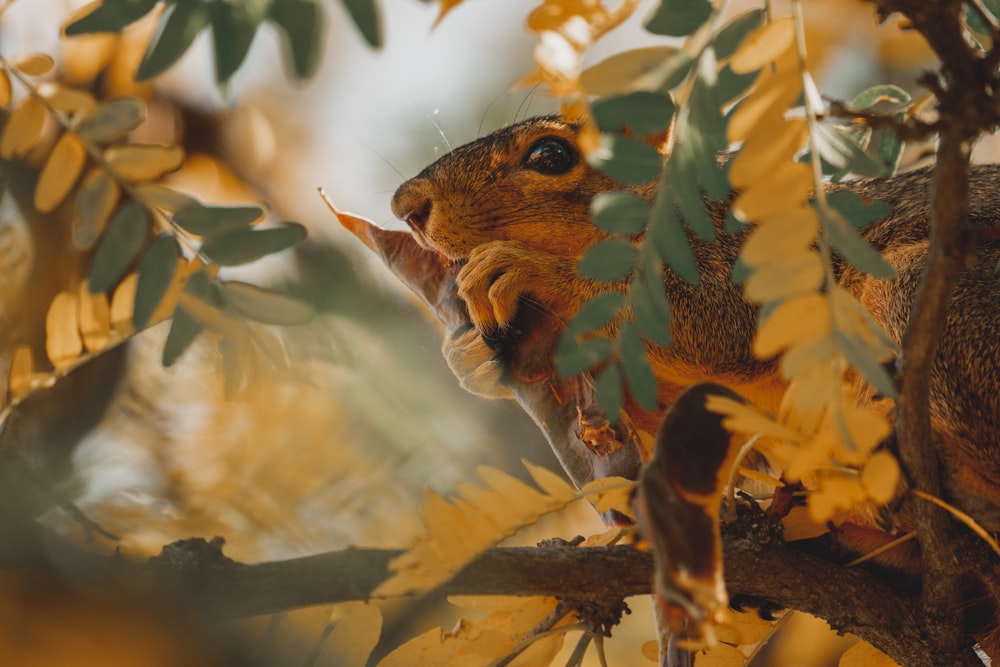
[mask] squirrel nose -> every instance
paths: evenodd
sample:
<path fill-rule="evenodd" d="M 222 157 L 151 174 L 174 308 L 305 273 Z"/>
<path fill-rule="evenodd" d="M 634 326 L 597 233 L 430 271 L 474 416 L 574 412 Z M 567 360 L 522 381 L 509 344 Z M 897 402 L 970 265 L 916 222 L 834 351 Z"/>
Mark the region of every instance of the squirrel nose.
<path fill-rule="evenodd" d="M 416 178 L 405 182 L 397 189 L 392 199 L 391 208 L 396 217 L 406 222 L 414 231 L 424 231 L 433 207 L 432 199 L 427 192 L 427 182 L 423 179 Z"/>

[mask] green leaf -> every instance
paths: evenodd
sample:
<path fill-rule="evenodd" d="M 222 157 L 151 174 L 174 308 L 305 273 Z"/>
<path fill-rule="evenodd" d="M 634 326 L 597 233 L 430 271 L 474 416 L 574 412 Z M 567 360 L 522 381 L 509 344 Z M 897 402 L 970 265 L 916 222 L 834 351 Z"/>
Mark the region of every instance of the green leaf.
<path fill-rule="evenodd" d="M 306 237 L 305 227 L 296 223 L 285 223 L 281 226 L 265 229 L 242 229 L 211 237 L 202 244 L 201 251 L 214 262 L 223 266 L 231 266 L 244 264 L 291 247 Z"/>
<path fill-rule="evenodd" d="M 136 189 L 139 194 L 139 199 L 149 206 L 171 215 L 187 206 L 201 206 L 198 200 L 190 196 L 162 186 L 150 183 L 137 185 Z"/>
<path fill-rule="evenodd" d="M 193 342 L 197 336 L 203 329 L 202 325 L 182 307 L 178 307 L 173 314 L 170 328 L 164 346 L 162 354 L 162 364 L 165 368 L 172 366 L 180 356 Z"/>
<path fill-rule="evenodd" d="M 632 282 L 629 293 L 628 298 L 633 310 L 634 319 L 643 337 L 653 343 L 665 346 L 669 345 L 671 341 L 671 312 L 663 284 L 651 285 L 642 277 L 637 276 Z"/>
<path fill-rule="evenodd" d="M 698 236 L 707 241 L 713 241 L 715 237 L 714 225 L 712 220 L 705 208 L 705 203 L 701 195 L 701 186 L 697 179 L 696 170 L 680 168 L 676 160 L 672 160 L 668 166 L 669 180 L 669 192 L 674 204 L 681 214 L 685 222 Z"/>
<path fill-rule="evenodd" d="M 724 132 L 725 121 L 721 111 L 722 107 L 743 96 L 759 75 L 755 72 L 744 74 L 737 74 L 727 64 L 717 73 L 717 82 L 712 88 L 712 97 L 719 120 L 717 124 L 722 127 L 722 136 L 725 137 Z"/>
<path fill-rule="evenodd" d="M 234 4 L 223 2 L 213 4 L 211 18 L 214 50 L 216 82 L 220 85 L 226 84 L 243 62 L 259 27 L 266 15 L 267 5 L 258 1 L 256 4 L 249 2 Z"/>
<path fill-rule="evenodd" d="M 607 360 L 611 355 L 613 348 L 612 342 L 604 337 L 594 337 L 578 343 L 568 336 L 563 336 L 558 343 L 555 358 L 557 371 L 560 377 L 571 377 Z"/>
<path fill-rule="evenodd" d="M 260 207 L 254 206 L 224 207 L 210 207 L 194 202 L 176 211 L 173 215 L 173 221 L 185 230 L 195 235 L 207 238 L 246 228 L 263 216 L 264 212 Z"/>
<path fill-rule="evenodd" d="M 665 132 L 671 125 L 676 106 L 668 93 L 639 91 L 630 93 L 597 99 L 592 105 L 592 113 L 595 121 L 600 129 L 606 131 L 618 131 L 627 128 L 637 135 L 644 136 Z"/>
<path fill-rule="evenodd" d="M 599 194 L 591 201 L 591 213 L 593 221 L 597 226 L 610 232 L 629 236 L 633 236 L 641 232 L 645 227 L 647 218 L 650 210 L 648 204 L 639 196 L 629 191 L 614 191 Z"/>
<path fill-rule="evenodd" d="M 822 222 L 824 232 L 827 239 L 833 247 L 849 262 L 860 270 L 876 277 L 887 279 L 892 279 L 896 277 L 895 271 L 882 255 L 869 244 L 858 232 L 836 209 L 817 206 Z"/>
<path fill-rule="evenodd" d="M 368 44 L 375 48 L 381 48 L 382 40 L 379 17 L 374 0 L 342 0 L 352 19 Z"/>
<path fill-rule="evenodd" d="M 888 204 L 881 200 L 873 200 L 868 204 L 856 193 L 846 190 L 839 190 L 827 194 L 827 203 L 834 208 L 856 228 L 862 228 L 889 215 L 891 210 Z"/>
<path fill-rule="evenodd" d="M 168 14 L 161 18 L 158 28 L 158 33 L 151 42 L 136 73 L 136 81 L 145 81 L 161 73 L 178 61 L 189 47 L 202 29 L 207 26 L 211 18 L 210 6 L 201 0 L 177 0 Z"/>
<path fill-rule="evenodd" d="M 982 35 L 990 36 L 992 33 L 990 26 L 986 24 L 980 16 L 978 12 L 973 9 L 969 1 L 964 4 L 964 17 L 969 27 L 976 32 Z M 996 22 L 1000 21 L 1000 0 L 981 0 L 981 5 L 992 18 Z"/>
<path fill-rule="evenodd" d="M 157 0 L 106 0 L 92 11 L 66 27 L 65 34 L 69 37 L 98 32 L 120 32 L 123 28 L 148 14 L 157 5 Z"/>
<path fill-rule="evenodd" d="M 643 409 L 650 412 L 656 409 L 658 402 L 658 396 L 656 379 L 651 368 L 642 339 L 635 325 L 626 321 L 620 330 L 618 340 L 621 365 L 630 389 L 635 399 Z"/>
<path fill-rule="evenodd" d="M 616 54 L 584 70 L 580 77 L 581 85 L 592 95 L 605 96 L 640 90 L 657 91 L 667 91 L 681 83 L 685 79 L 693 64 L 694 60 L 690 53 L 670 46 L 655 46 L 635 49 Z"/>
<path fill-rule="evenodd" d="M 316 0 L 275 0 L 270 10 L 270 17 L 284 32 L 286 47 L 290 53 L 295 75 L 299 78 L 304 79 L 312 76 L 318 66 L 322 42 L 322 30 L 323 20 L 321 7 Z"/>
<path fill-rule="evenodd" d="M 97 143 L 107 143 L 117 140 L 135 128 L 145 120 L 146 114 L 144 106 L 138 100 L 128 97 L 120 97 L 103 103 L 81 116 L 75 125 L 75 131 L 80 135 Z"/>
<path fill-rule="evenodd" d="M 729 58 L 740 45 L 745 37 L 756 28 L 762 24 L 764 17 L 764 11 L 760 9 L 754 9 L 733 17 L 714 37 L 713 43 L 718 59 L 723 60 Z"/>
<path fill-rule="evenodd" d="M 851 366 L 857 370 L 871 385 L 881 395 L 890 398 L 895 397 L 897 392 L 892 380 L 880 362 L 869 355 L 862 344 L 837 329 L 834 336 L 838 346 Z"/>
<path fill-rule="evenodd" d="M 824 123 L 815 123 L 812 138 L 814 146 L 825 160 L 837 170 L 853 173 L 864 176 L 877 176 L 884 172 L 884 167 L 865 153 L 852 139 L 832 125 Z"/>
<path fill-rule="evenodd" d="M 231 306 L 244 315 L 260 323 L 288 326 L 305 324 L 313 318 L 313 311 L 310 306 L 294 298 L 267 290 L 251 284 L 234 281 L 222 282 L 222 293 L 224 298 Z"/>
<path fill-rule="evenodd" d="M 675 37 L 681 37 L 689 35 L 702 25 L 712 14 L 712 4 L 707 0 L 662 0 L 659 6 L 646 20 L 644 24 L 645 29 L 654 34 Z"/>
<path fill-rule="evenodd" d="M 673 271 L 691 284 L 697 284 L 700 278 L 699 271 L 691 250 L 690 243 L 676 214 L 669 190 L 661 186 L 656 195 L 650 217 L 650 240 L 659 256 L 663 258 Z"/>
<path fill-rule="evenodd" d="M 119 201 L 120 190 L 117 184 L 104 169 L 94 169 L 84 179 L 78 191 L 76 209 L 79 219 L 73 228 L 73 241 L 76 247 L 82 250 L 88 250 L 95 244 Z"/>
<path fill-rule="evenodd" d="M 662 165 L 661 156 L 652 146 L 638 139 L 604 133 L 601 138 L 600 146 L 588 155 L 587 160 L 590 165 L 609 176 L 629 185 L 638 185 L 646 183 L 658 175 Z"/>
<path fill-rule="evenodd" d="M 592 246 L 581 258 L 578 265 L 579 273 L 587 277 L 607 282 L 616 282 L 625 278 L 634 268 L 638 254 L 638 249 L 628 241 L 612 240 L 607 240 Z"/>
<path fill-rule="evenodd" d="M 88 276 L 89 289 L 93 293 L 106 291 L 115 285 L 136 258 L 148 239 L 152 226 L 152 221 L 144 208 L 134 201 L 130 201 L 119 208 L 110 223 L 98 246 L 91 264 Z"/>
<path fill-rule="evenodd" d="M 871 108 L 881 102 L 887 102 L 899 105 L 908 105 L 912 99 L 909 93 L 898 86 L 890 84 L 881 84 L 869 88 L 863 91 L 854 97 L 850 104 L 852 108 L 860 110 L 866 110 Z"/>
<path fill-rule="evenodd" d="M 894 175 L 897 171 L 902 153 L 903 146 L 903 142 L 897 135 L 887 128 L 885 128 L 881 131 L 877 151 L 878 158 L 884 166 L 881 176 L 888 177 Z"/>
<path fill-rule="evenodd" d="M 596 380 L 596 389 L 597 401 L 611 424 L 615 424 L 619 421 L 624 402 L 624 389 L 622 383 L 622 374 L 617 364 L 610 364 L 602 370 Z"/>
<path fill-rule="evenodd" d="M 138 276 L 133 313 L 133 325 L 137 330 L 145 327 L 166 293 L 177 270 L 177 261 L 180 256 L 180 249 L 173 234 L 165 233 L 156 237 L 138 264 Z"/>
<path fill-rule="evenodd" d="M 585 303 L 579 310 L 567 327 L 566 335 L 572 337 L 587 332 L 605 327 L 612 322 L 624 302 L 624 297 L 620 293 L 611 291 L 598 294 Z"/>

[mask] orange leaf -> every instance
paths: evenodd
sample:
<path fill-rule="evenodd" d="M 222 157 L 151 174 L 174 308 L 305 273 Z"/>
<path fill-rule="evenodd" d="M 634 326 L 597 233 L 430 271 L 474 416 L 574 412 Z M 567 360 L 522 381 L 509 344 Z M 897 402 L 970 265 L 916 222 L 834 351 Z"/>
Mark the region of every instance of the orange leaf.
<path fill-rule="evenodd" d="M 34 198 L 34 203 L 37 210 L 43 213 L 50 212 L 62 202 L 76 183 L 84 167 L 86 159 L 86 151 L 79 138 L 71 132 L 65 132 L 59 139 L 50 154 L 37 182 Z"/>
<path fill-rule="evenodd" d="M 40 140 L 47 112 L 41 102 L 33 97 L 27 97 L 9 116 L 0 141 L 0 157 L 8 160 L 25 154 L 31 150 Z"/>
<path fill-rule="evenodd" d="M 13 353 L 8 379 L 8 389 L 11 399 L 19 399 L 26 395 L 31 386 L 33 370 L 33 356 L 30 346 L 20 344 Z"/>
<path fill-rule="evenodd" d="M 48 73 L 53 67 L 55 63 L 54 59 L 50 55 L 39 53 L 35 53 L 15 57 L 11 60 L 12 65 L 23 73 L 32 76 L 39 76 Z"/>
<path fill-rule="evenodd" d="M 83 346 L 79 332 L 78 301 L 76 295 L 71 292 L 63 291 L 54 298 L 49 308 L 46 318 L 46 352 L 49 359 L 55 368 L 60 369 L 65 368 L 72 364 L 83 352 Z"/>
<path fill-rule="evenodd" d="M 4 108 L 10 105 L 12 94 L 11 84 L 9 76 L 5 70 L 0 69 L 0 108 Z"/>

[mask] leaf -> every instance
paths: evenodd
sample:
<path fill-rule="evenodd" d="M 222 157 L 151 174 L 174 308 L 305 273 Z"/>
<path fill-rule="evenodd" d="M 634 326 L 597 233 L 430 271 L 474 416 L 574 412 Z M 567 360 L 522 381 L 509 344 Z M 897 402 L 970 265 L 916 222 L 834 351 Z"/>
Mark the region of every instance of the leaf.
<path fill-rule="evenodd" d="M 120 194 L 120 187 L 103 168 L 95 167 L 85 177 L 77 195 L 76 210 L 78 218 L 73 226 L 73 241 L 76 247 L 82 250 L 87 250 L 96 242 L 118 202 Z"/>
<path fill-rule="evenodd" d="M 367 43 L 374 48 L 382 48 L 382 38 L 379 18 L 376 5 L 374 0 L 341 0 Z"/>
<path fill-rule="evenodd" d="M 175 311 L 172 318 L 170 328 L 162 351 L 162 366 L 167 367 L 172 366 L 184 351 L 188 349 L 198 335 L 203 329 L 202 325 L 180 305 Z"/>
<path fill-rule="evenodd" d="M 210 6 L 200 0 L 173 0 L 172 7 L 168 8 L 159 22 L 157 34 L 153 38 L 135 74 L 136 80 L 140 82 L 147 80 L 163 72 L 177 61 L 191 45 L 198 34 L 211 20 Z"/>
<path fill-rule="evenodd" d="M 290 53 L 295 73 L 298 78 L 304 79 L 312 76 L 318 65 L 321 48 L 323 19 L 320 5 L 314 0 L 275 0 L 270 9 L 270 17 L 283 31 L 286 47 Z"/>
<path fill-rule="evenodd" d="M 75 128 L 76 133 L 97 143 L 107 143 L 117 140 L 135 128 L 145 120 L 146 112 L 142 104 L 138 100 L 128 97 L 121 97 L 102 103 L 92 110 L 82 115 L 76 123 Z"/>
<path fill-rule="evenodd" d="M 894 269 L 882 255 L 870 245 L 846 219 L 836 209 L 829 207 L 824 207 L 817 205 L 823 225 L 824 234 L 830 243 L 847 261 L 860 270 L 876 277 L 886 279 L 892 279 L 896 277 L 896 273 Z"/>
<path fill-rule="evenodd" d="M 85 166 L 86 152 L 78 137 L 70 132 L 64 132 L 53 148 L 39 176 L 34 193 L 34 205 L 39 212 L 46 213 L 50 212 L 63 201 L 75 184 Z"/>
<path fill-rule="evenodd" d="M 691 284 L 697 284 L 699 280 L 699 271 L 692 252 L 689 241 L 677 216 L 667 187 L 659 187 L 650 213 L 650 239 L 658 253 L 677 274 Z"/>
<path fill-rule="evenodd" d="M 96 6 L 93 11 L 65 27 L 64 32 L 68 37 L 97 32 L 120 32 L 123 28 L 149 13 L 156 6 L 157 0 L 104 0 L 104 2 Z"/>
<path fill-rule="evenodd" d="M 177 270 L 178 261 L 181 255 L 175 235 L 168 233 L 162 233 L 155 238 L 141 259 L 137 267 L 138 281 L 132 318 L 133 327 L 137 330 L 142 329 L 150 323 L 151 317 L 165 295 Z"/>
<path fill-rule="evenodd" d="M 810 251 L 819 231 L 819 217 L 813 207 L 809 205 L 789 210 L 769 219 L 765 223 L 755 226 L 746 239 L 740 254 L 740 258 L 747 268 L 764 266 L 775 259 L 784 258 Z"/>
<path fill-rule="evenodd" d="M 245 264 L 288 248 L 307 237 L 305 227 L 296 223 L 284 223 L 280 226 L 266 229 L 242 229 L 211 237 L 203 243 L 200 251 L 216 263 L 223 266 L 231 266 Z"/>
<path fill-rule="evenodd" d="M 7 160 L 23 156 L 36 146 L 40 140 L 44 124 L 48 114 L 41 102 L 34 97 L 29 96 L 25 98 L 17 108 L 7 117 L 7 121 L 0 138 L 0 157 Z"/>
<path fill-rule="evenodd" d="M 813 127 L 812 139 L 814 147 L 827 162 L 838 170 L 853 173 L 864 176 L 878 176 L 884 171 L 884 167 L 868 155 L 845 133 L 837 129 L 837 127 L 826 123 L 815 123 Z"/>
<path fill-rule="evenodd" d="M 97 107 L 96 97 L 88 91 L 83 90 L 52 82 L 46 82 L 38 86 L 38 91 L 53 107 L 71 114 L 88 112 Z"/>
<path fill-rule="evenodd" d="M 713 11 L 711 3 L 706 0 L 661 0 L 660 6 L 645 20 L 644 25 L 645 29 L 654 34 L 675 37 L 682 37 L 691 34 L 711 16 Z"/>
<path fill-rule="evenodd" d="M 562 502 L 569 503 L 579 496 L 577 490 L 560 476 L 546 468 L 538 466 L 522 459 L 522 463 L 530 474 L 535 484 L 547 495 Z"/>
<path fill-rule="evenodd" d="M 132 313 L 134 306 L 138 275 L 133 271 L 121 281 L 114 291 L 111 301 L 110 314 L 112 329 L 118 334 L 123 336 L 132 333 Z"/>
<path fill-rule="evenodd" d="M 237 230 L 244 229 L 263 217 L 264 213 L 260 207 L 254 206 L 224 207 L 208 207 L 196 202 L 192 203 L 176 210 L 173 215 L 173 221 L 187 231 L 201 237 L 211 237 Z"/>
<path fill-rule="evenodd" d="M 202 207 L 201 203 L 193 197 L 159 185 L 147 184 L 139 184 L 136 189 L 139 194 L 139 198 L 148 206 L 153 207 L 167 214 L 172 215 L 187 207 Z"/>
<path fill-rule="evenodd" d="M 246 283 L 234 281 L 222 282 L 222 290 L 225 300 L 234 308 L 251 319 L 262 323 L 288 326 L 305 324 L 313 318 L 312 308 L 299 300 Z"/>
<path fill-rule="evenodd" d="M 874 358 L 865 347 L 857 338 L 849 336 L 838 330 L 834 333 L 838 346 L 851 366 L 859 372 L 880 395 L 891 398 L 896 396 L 897 392 L 892 380 L 878 359 Z"/>
<path fill-rule="evenodd" d="M 103 293 L 93 294 L 85 282 L 80 285 L 78 296 L 79 302 L 79 326 L 85 348 L 91 352 L 102 350 L 107 346 L 110 340 L 111 326 L 111 316 L 107 296 Z"/>
<path fill-rule="evenodd" d="M 869 88 L 856 95 L 850 103 L 850 106 L 855 109 L 864 110 L 870 109 L 880 102 L 888 102 L 900 105 L 906 105 L 910 103 L 912 98 L 908 92 L 898 86 L 890 84 L 880 84 Z"/>
<path fill-rule="evenodd" d="M 599 98 L 592 103 L 592 115 L 599 129 L 606 131 L 619 131 L 627 127 L 635 135 L 646 136 L 664 132 L 670 127 L 675 111 L 675 105 L 669 94 L 658 92 L 637 91 L 613 96 Z"/>
<path fill-rule="evenodd" d="M 732 56 L 729 66 L 737 73 L 746 73 L 758 70 L 774 61 L 787 50 L 793 47 L 795 36 L 794 21 L 790 17 L 770 21 L 749 34 Z"/>
<path fill-rule="evenodd" d="M 857 193 L 847 190 L 840 190 L 826 194 L 827 202 L 843 216 L 854 227 L 860 229 L 889 215 L 891 210 L 888 204 L 881 200 L 864 201 Z"/>
<path fill-rule="evenodd" d="M 211 19 L 214 49 L 216 82 L 220 85 L 226 84 L 244 61 L 261 22 L 266 15 L 266 11 L 256 11 L 257 4 L 251 3 L 232 4 L 228 3 L 217 3 L 211 6 Z"/>
<path fill-rule="evenodd" d="M 774 308 L 760 324 L 753 342 L 753 353 L 760 358 L 769 358 L 790 347 L 809 342 L 815 339 L 829 334 L 832 326 L 830 308 L 824 295 L 813 293 L 797 298 L 784 301 Z"/>
<path fill-rule="evenodd" d="M 822 261 L 817 253 L 808 253 L 785 259 L 777 260 L 754 271 L 744 284 L 744 293 L 750 301 L 760 303 L 780 300 L 817 291 L 823 283 L 824 269 Z"/>
<path fill-rule="evenodd" d="M 555 360 L 557 371 L 560 377 L 566 378 L 590 369 L 594 366 L 603 362 L 609 358 L 613 350 L 612 342 L 608 338 L 597 336 L 578 343 L 567 337 L 561 338 L 557 347 Z"/>
<path fill-rule="evenodd" d="M 730 58 L 750 32 L 758 28 L 764 19 L 764 12 L 760 9 L 753 9 L 740 14 L 730 19 L 722 29 L 718 31 L 713 40 L 714 50 L 719 61 Z"/>
<path fill-rule="evenodd" d="M 599 374 L 596 381 L 596 393 L 599 405 L 607 416 L 610 423 L 614 424 L 618 422 L 624 403 L 624 389 L 622 383 L 622 376 L 619 366 L 615 364 L 609 364 Z"/>
<path fill-rule="evenodd" d="M 72 365 L 80 356 L 83 352 L 83 344 L 79 332 L 78 301 L 76 295 L 68 291 L 61 291 L 53 300 L 49 307 L 46 317 L 46 353 L 53 366 L 57 369 L 63 369 Z"/>
<path fill-rule="evenodd" d="M 649 285 L 646 280 L 637 276 L 631 284 L 629 295 L 629 302 L 632 307 L 634 319 L 643 337 L 653 343 L 665 346 L 671 343 L 671 313 L 662 282 L 656 285 Z"/>
<path fill-rule="evenodd" d="M 610 232 L 630 236 L 634 236 L 644 229 L 649 211 L 649 206 L 641 197 L 629 191 L 614 191 L 601 193 L 594 197 L 591 203 L 591 213 L 594 224 Z"/>
<path fill-rule="evenodd" d="M 648 359 L 645 347 L 636 327 L 633 323 L 626 322 L 619 332 L 619 354 L 623 371 L 629 387 L 635 399 L 644 410 L 651 412 L 657 408 L 658 400 L 657 383 Z"/>
<path fill-rule="evenodd" d="M 866 642 L 860 641 L 842 655 L 837 667 L 899 667 L 897 663 L 888 656 Z"/>
<path fill-rule="evenodd" d="M 10 400 L 18 400 L 27 395 L 31 388 L 34 369 L 33 351 L 29 345 L 18 345 L 14 350 L 8 375 L 7 386 Z"/>
<path fill-rule="evenodd" d="M 702 198 L 700 185 L 697 180 L 694 169 L 680 168 L 677 160 L 671 160 L 668 164 L 668 181 L 670 185 L 669 194 L 674 206 L 679 210 L 685 222 L 698 236 L 707 241 L 713 241 L 715 234 L 714 224 L 705 207 L 705 203 Z"/>
<path fill-rule="evenodd" d="M 656 177 L 661 170 L 662 158 L 655 148 L 640 140 L 622 136 L 603 133 L 597 149 L 587 155 L 587 160 L 590 165 L 609 176 L 629 185 L 641 185 Z"/>
<path fill-rule="evenodd" d="M 119 208 L 109 225 L 98 246 L 90 267 L 88 278 L 89 285 L 92 292 L 106 291 L 118 281 L 135 259 L 149 237 L 152 225 L 149 215 L 138 203 L 131 201 Z"/>
<path fill-rule="evenodd" d="M 323 647 L 323 657 L 325 664 L 334 665 L 338 667 L 365 667 L 369 658 L 380 638 L 383 620 L 381 610 L 376 604 L 368 602 L 350 602 L 339 606 L 340 619 L 336 622 Z"/>
<path fill-rule="evenodd" d="M 10 104 L 12 97 L 12 88 L 9 76 L 4 69 L 0 68 L 0 108 L 6 108 Z"/>
<path fill-rule="evenodd" d="M 581 275 L 610 283 L 617 282 L 626 278 L 633 269 L 638 255 L 638 249 L 629 242 L 617 240 L 607 240 L 590 247 L 580 259 L 577 269 Z"/>
<path fill-rule="evenodd" d="M 16 69 L 29 76 L 41 76 L 51 71 L 55 64 L 54 59 L 49 55 L 42 53 L 33 53 L 17 56 L 11 59 L 11 63 Z"/>
<path fill-rule="evenodd" d="M 639 90 L 666 91 L 678 85 L 687 75 L 694 61 L 690 53 L 670 46 L 655 46 L 635 49 L 616 54 L 584 70 L 580 76 L 580 84 L 592 95 L 604 96 Z"/>
<path fill-rule="evenodd" d="M 607 291 L 596 295 L 586 302 L 579 310 L 566 329 L 566 335 L 575 336 L 585 332 L 605 327 L 612 322 L 624 302 L 624 298 L 619 292 Z"/>
<path fill-rule="evenodd" d="M 111 166 L 119 175 L 128 180 L 135 181 L 148 181 L 157 179 L 168 173 L 177 169 L 184 163 L 184 151 L 176 146 L 171 146 L 148 144 L 130 144 L 110 147 L 105 151 L 105 158 Z"/>

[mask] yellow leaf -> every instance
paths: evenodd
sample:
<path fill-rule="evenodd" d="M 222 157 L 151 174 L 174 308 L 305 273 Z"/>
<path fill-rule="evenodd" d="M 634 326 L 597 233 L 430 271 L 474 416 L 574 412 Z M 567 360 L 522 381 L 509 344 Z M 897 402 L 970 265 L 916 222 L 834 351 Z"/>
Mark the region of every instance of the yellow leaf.
<path fill-rule="evenodd" d="M 798 506 L 792 508 L 786 516 L 781 519 L 784 541 L 789 542 L 816 538 L 829 532 L 829 528 L 826 522 L 817 523 L 811 518 L 808 508 L 803 506 Z"/>
<path fill-rule="evenodd" d="M 85 282 L 80 285 L 79 296 L 79 322 L 84 345 L 88 351 L 96 351 L 105 348 L 110 340 L 111 316 L 107 297 L 104 293 L 92 294 Z"/>
<path fill-rule="evenodd" d="M 6 70 L 0 69 L 0 108 L 5 108 L 10 104 L 12 96 L 12 91 L 11 82 Z"/>
<path fill-rule="evenodd" d="M 9 116 L 0 141 L 0 157 L 8 160 L 17 157 L 22 156 L 32 149 L 40 140 L 47 112 L 42 104 L 33 97 L 27 97 L 22 102 Z"/>
<path fill-rule="evenodd" d="M 740 476 L 743 478 L 756 481 L 767 486 L 778 488 L 784 487 L 786 485 L 778 478 L 757 470 L 740 467 L 738 471 Z"/>
<path fill-rule="evenodd" d="M 770 312 L 759 326 L 757 334 L 753 341 L 753 353 L 759 357 L 767 358 L 795 345 L 806 343 L 827 335 L 830 331 L 831 325 L 830 310 L 825 296 L 818 294 L 811 294 L 782 302 Z"/>
<path fill-rule="evenodd" d="M 566 637 L 565 633 L 558 633 L 535 640 L 532 644 L 513 660 L 509 663 L 509 667 L 547 667 L 551 665 L 562 648 Z"/>
<path fill-rule="evenodd" d="M 773 20 L 756 29 L 748 35 L 730 59 L 730 68 L 737 73 L 748 73 L 762 68 L 766 65 L 776 60 L 787 51 L 794 48 L 795 36 L 794 22 L 791 17 Z"/>
<path fill-rule="evenodd" d="M 736 142 L 745 140 L 752 134 L 756 126 L 766 118 L 776 119 L 784 116 L 785 112 L 801 93 L 803 87 L 801 75 L 795 70 L 773 74 L 766 70 L 759 77 L 751 94 L 742 100 L 732 113 L 726 129 L 729 142 Z M 767 176 L 761 173 L 761 178 Z"/>
<path fill-rule="evenodd" d="M 774 113 L 762 116 L 755 125 L 750 128 L 743 145 L 731 163 L 729 174 L 730 181 L 735 188 L 742 189 L 755 182 L 762 180 L 762 176 L 770 173 L 778 164 L 791 161 L 809 138 L 808 125 L 805 119 L 799 118 L 785 119 L 782 114 Z"/>
<path fill-rule="evenodd" d="M 695 655 L 694 667 L 743 667 L 747 657 L 738 649 L 732 646 L 718 642 L 714 646 L 706 650 L 699 652 Z"/>
<path fill-rule="evenodd" d="M 121 335 L 127 335 L 133 331 L 132 319 L 138 276 L 136 272 L 132 272 L 123 279 L 115 290 L 111 301 L 110 314 L 113 331 Z"/>
<path fill-rule="evenodd" d="M 351 602 L 340 606 L 341 617 L 329 635 L 323 648 L 324 661 L 341 667 L 364 667 L 380 638 L 382 625 L 382 615 L 380 610 L 375 604 L 360 602 Z"/>
<path fill-rule="evenodd" d="M 789 349 L 781 358 L 780 369 L 783 377 L 790 380 L 806 374 L 819 366 L 827 366 L 833 361 L 842 357 L 833 335 L 828 335 L 804 343 L 800 343 Z"/>
<path fill-rule="evenodd" d="M 75 184 L 83 170 L 86 160 L 86 151 L 78 137 L 70 132 L 64 132 L 54 146 L 38 179 L 35 191 L 34 202 L 36 209 L 43 213 L 50 212 L 63 201 Z"/>
<path fill-rule="evenodd" d="M 521 461 L 528 471 L 536 485 L 552 498 L 568 503 L 577 497 L 578 493 L 576 489 L 557 474 L 543 467 L 532 464 L 526 460 Z"/>
<path fill-rule="evenodd" d="M 615 510 L 631 518 L 635 518 L 632 510 L 630 501 L 632 493 L 636 485 L 634 481 L 619 477 L 609 477 L 595 480 L 585 485 L 581 490 L 582 495 L 593 503 L 597 512 L 602 513 L 611 510 Z"/>
<path fill-rule="evenodd" d="M 846 510 L 865 501 L 866 495 L 864 488 L 859 480 L 851 477 L 830 475 L 820 478 L 819 487 L 810 494 L 808 507 L 810 517 L 817 523 L 825 522 L 842 510 Z"/>
<path fill-rule="evenodd" d="M 62 36 L 60 43 L 60 70 L 71 84 L 88 84 L 110 63 L 115 54 L 119 41 L 119 35 L 115 33 L 93 33 L 71 37 Z M 65 22 L 63 26 L 71 24 L 94 10 L 94 3 L 88 3 L 72 13 Z"/>
<path fill-rule="evenodd" d="M 757 434 L 785 440 L 797 441 L 801 439 L 801 435 L 760 412 L 757 408 L 748 403 L 743 403 L 718 395 L 709 395 L 705 405 L 706 410 L 726 416 L 723 426 L 729 431 L 753 435 Z"/>
<path fill-rule="evenodd" d="M 45 82 L 38 87 L 39 93 L 54 107 L 71 114 L 80 111 L 87 111 L 97 106 L 96 98 L 89 91 L 78 89 L 52 82 Z"/>
<path fill-rule="evenodd" d="M 845 652 L 838 663 L 838 667 L 900 667 L 897 663 L 888 656 L 866 642 L 860 641 Z"/>
<path fill-rule="evenodd" d="M 73 242 L 77 248 L 85 250 L 93 246 L 103 231 L 106 224 L 119 201 L 120 188 L 111 176 L 101 167 L 94 167 L 86 175 L 77 194 L 76 206 L 77 216 L 73 228 Z"/>
<path fill-rule="evenodd" d="M 105 157 L 114 169 L 124 178 L 134 181 L 148 181 L 157 179 L 181 166 L 184 160 L 184 151 L 176 146 L 170 146 L 147 144 L 131 144 L 122 146 L 112 146 L 105 151 Z"/>
<path fill-rule="evenodd" d="M 47 54 L 37 53 L 14 57 L 11 61 L 12 65 L 23 73 L 32 76 L 40 76 L 49 72 L 54 66 L 55 62 L 53 58 Z"/>
<path fill-rule="evenodd" d="M 813 252 L 811 246 L 819 232 L 819 218 L 812 206 L 804 206 L 785 211 L 754 227 L 744 243 L 740 255 L 741 261 L 753 268 L 769 263 L 777 258 L 787 257 L 791 253 Z"/>
<path fill-rule="evenodd" d="M 83 346 L 79 331 L 78 308 L 77 297 L 72 292 L 64 291 L 56 295 L 49 308 L 46 318 L 46 352 L 49 359 L 55 368 L 62 369 L 72 364 L 83 353 Z"/>
<path fill-rule="evenodd" d="M 744 285 L 744 291 L 747 299 L 753 302 L 762 303 L 779 300 L 817 291 L 823 283 L 825 274 L 822 260 L 816 252 L 797 256 L 787 260 L 776 261 L 753 272 Z"/>
<path fill-rule="evenodd" d="M 840 411 L 842 421 L 840 425 L 846 429 L 842 446 L 837 448 L 836 454 L 839 461 L 852 465 L 859 465 L 867 459 L 869 453 L 890 434 L 891 429 L 885 417 L 879 413 L 867 408 L 855 406 L 849 397 L 844 396 Z"/>
<path fill-rule="evenodd" d="M 812 193 L 814 176 L 811 167 L 800 163 L 784 163 L 768 174 L 767 179 L 754 184 L 739 194 L 733 205 L 734 212 L 744 221 L 765 222 L 768 218 L 792 209 L 799 209 Z"/>
<path fill-rule="evenodd" d="M 33 354 L 29 345 L 18 345 L 13 353 L 8 378 L 8 390 L 11 399 L 17 400 L 26 395 L 30 389 L 34 370 Z"/>
<path fill-rule="evenodd" d="M 894 496 L 898 487 L 901 476 L 900 468 L 896 459 L 892 454 L 886 451 L 881 451 L 874 453 L 862 471 L 861 481 L 872 500 L 880 504 L 888 503 Z"/>

